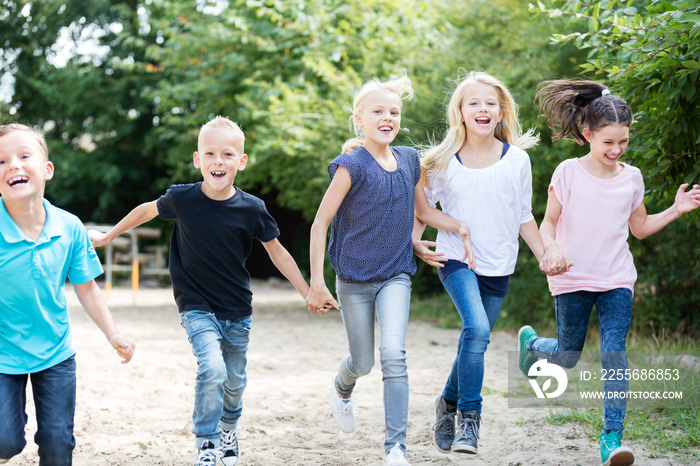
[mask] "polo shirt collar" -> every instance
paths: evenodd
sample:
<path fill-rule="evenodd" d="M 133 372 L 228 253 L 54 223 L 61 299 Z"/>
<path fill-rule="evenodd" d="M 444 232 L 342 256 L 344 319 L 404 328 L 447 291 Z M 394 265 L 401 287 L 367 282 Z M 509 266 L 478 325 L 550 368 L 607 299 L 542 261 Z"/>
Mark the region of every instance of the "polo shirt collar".
<path fill-rule="evenodd" d="M 43 205 L 47 215 L 45 224 L 40 237 L 36 242 L 38 244 L 50 241 L 51 238 L 62 235 L 63 229 L 63 222 L 56 208 L 47 200 L 43 198 Z M 9 214 L 3 200 L 0 196 L 0 232 L 7 243 L 16 243 L 24 241 L 35 243 L 29 240 L 19 228 Z"/>

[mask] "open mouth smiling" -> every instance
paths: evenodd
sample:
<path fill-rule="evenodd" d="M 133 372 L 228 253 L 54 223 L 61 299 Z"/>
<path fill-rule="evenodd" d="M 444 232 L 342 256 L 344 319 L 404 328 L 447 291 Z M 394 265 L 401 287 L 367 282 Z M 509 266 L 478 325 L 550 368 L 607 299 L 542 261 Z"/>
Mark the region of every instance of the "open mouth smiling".
<path fill-rule="evenodd" d="M 487 117 L 478 117 L 474 120 L 478 123 L 477 124 L 483 125 L 487 125 L 490 123 L 491 119 Z"/>
<path fill-rule="evenodd" d="M 214 178 L 221 178 L 225 176 L 227 172 L 223 171 L 212 171 L 211 174 Z"/>
<path fill-rule="evenodd" d="M 28 182 L 30 179 L 26 176 L 21 175 L 23 176 L 16 176 L 10 179 L 8 183 L 11 187 L 13 187 L 19 184 L 23 184 Z"/>
<path fill-rule="evenodd" d="M 391 126 L 385 125 L 378 127 L 379 131 L 380 131 L 384 133 L 390 133 L 393 129 L 393 127 Z"/>

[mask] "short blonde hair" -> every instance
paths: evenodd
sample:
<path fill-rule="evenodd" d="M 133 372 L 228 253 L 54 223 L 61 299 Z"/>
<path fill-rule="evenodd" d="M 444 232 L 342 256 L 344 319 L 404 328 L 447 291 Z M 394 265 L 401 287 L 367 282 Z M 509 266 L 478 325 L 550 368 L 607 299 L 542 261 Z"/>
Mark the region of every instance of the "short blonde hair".
<path fill-rule="evenodd" d="M 486 72 L 472 71 L 458 84 L 454 91 L 447 107 L 447 118 L 449 126 L 442 143 L 426 148 L 421 159 L 422 181 L 426 187 L 430 187 L 430 178 L 443 173 L 453 156 L 464 144 L 467 138 L 466 128 L 462 116 L 461 109 L 468 87 L 476 82 L 493 86 L 497 91 L 500 109 L 504 115 L 495 128 L 495 137 L 504 142 L 522 149 L 527 149 L 537 144 L 540 137 L 531 129 L 523 134 L 521 125 L 518 116 L 518 107 L 510 92 L 501 81 Z"/>
<path fill-rule="evenodd" d="M 365 107 L 367 98 L 370 94 L 376 91 L 387 91 L 396 93 L 402 100 L 411 100 L 413 96 L 413 90 L 411 80 L 405 75 L 400 78 L 383 82 L 377 79 L 373 79 L 364 84 L 355 94 L 350 120 L 353 126 L 356 137 L 349 139 L 343 144 L 342 149 L 343 153 L 347 153 L 364 144 L 364 135 L 361 128 L 357 126 L 354 117 L 360 113 Z"/>
<path fill-rule="evenodd" d="M 29 126 L 23 124 L 15 123 L 11 123 L 13 124 L 0 125 L 0 137 L 7 135 L 15 131 L 24 131 L 29 133 L 36 140 L 39 145 L 42 152 L 46 159 L 49 160 L 49 153 L 46 141 L 42 133 L 36 130 Z"/>
<path fill-rule="evenodd" d="M 201 126 L 198 138 L 198 148 L 201 141 L 201 136 L 203 132 L 212 129 L 227 129 L 232 131 L 240 142 L 241 150 L 243 150 L 245 139 L 244 133 L 238 125 L 227 117 L 217 116 Z"/>

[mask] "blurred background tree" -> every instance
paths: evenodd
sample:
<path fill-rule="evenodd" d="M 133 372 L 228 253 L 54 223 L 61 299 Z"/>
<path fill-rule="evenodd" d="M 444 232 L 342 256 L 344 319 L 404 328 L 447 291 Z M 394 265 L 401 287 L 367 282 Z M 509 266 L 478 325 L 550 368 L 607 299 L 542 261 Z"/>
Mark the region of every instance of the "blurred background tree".
<path fill-rule="evenodd" d="M 236 181 L 240 187 L 265 199 L 282 230 L 282 240 L 304 269 L 308 265 L 308 227 L 329 181 L 326 168 L 351 133 L 348 122 L 354 91 L 369 78 L 387 79 L 406 72 L 415 85 L 415 98 L 404 106 L 402 131 L 396 143 L 422 147 L 443 137 L 445 105 L 455 85 L 468 70 L 481 69 L 497 76 L 514 92 L 525 128 L 536 127 L 543 140 L 529 152 L 533 169 L 535 218 L 542 220 L 550 176 L 556 165 L 566 158 L 585 155 L 587 149 L 563 141 L 553 145 L 533 100 L 538 82 L 567 76 L 600 79 L 631 102 L 637 119 L 627 160 L 643 169 L 649 192 L 649 211 L 655 212 L 672 204 L 675 187 L 683 181 L 698 182 L 698 97 L 698 6 L 692 1 L 599 2 L 591 6 L 568 0 L 528 7 L 518 0 L 349 0 L 154 0 L 106 1 L 48 0 L 40 2 L 0 0 L 0 123 L 20 121 L 45 130 L 57 176 L 47 186 L 47 198 L 89 222 L 114 223 L 139 203 L 157 198 L 173 183 L 193 182 L 201 178 L 191 163 L 199 127 L 216 114 L 232 117 L 244 129 L 250 164 Z M 642 242 L 632 242 L 640 274 L 635 312 L 642 315 L 635 321 L 688 332 L 698 328 L 698 215 L 693 216 Z M 553 307 L 544 277 L 524 243 L 502 316 L 506 325 L 517 326 L 525 320 L 552 323 Z M 434 270 L 421 263 L 414 284 L 414 296 L 445 295 Z M 272 272 L 265 259 L 249 259 L 252 274 L 264 277 Z M 448 299 L 441 304 L 446 313 L 455 314 Z M 162 221 L 153 225 L 169 230 Z"/>

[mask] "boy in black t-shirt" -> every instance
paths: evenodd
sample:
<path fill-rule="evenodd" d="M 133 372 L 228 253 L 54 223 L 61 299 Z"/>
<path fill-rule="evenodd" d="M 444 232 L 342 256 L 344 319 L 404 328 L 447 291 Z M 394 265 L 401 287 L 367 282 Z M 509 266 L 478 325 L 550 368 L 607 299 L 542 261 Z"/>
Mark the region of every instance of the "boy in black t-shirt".
<path fill-rule="evenodd" d="M 198 140 L 198 150 L 194 154 L 194 166 L 202 171 L 203 182 L 184 185 L 174 185 L 158 200 L 144 203 L 137 207 L 105 234 L 91 230 L 90 237 L 95 246 L 104 246 L 124 232 L 152 219 L 158 215 L 165 220 L 175 219 L 170 248 L 170 269 L 175 299 L 181 314 L 181 322 L 186 331 L 198 364 L 193 418 L 196 443 L 199 453 L 195 466 L 216 463 L 217 456 L 225 466 L 236 466 L 239 457 L 237 425 L 242 409 L 242 397 L 246 382 L 246 356 L 252 313 L 252 296 L 245 262 L 251 250 L 253 239 L 261 241 L 274 264 L 305 298 L 309 289 L 291 254 L 278 242 L 279 231 L 274 220 L 267 211 L 263 201 L 235 187 L 233 183 L 237 172 L 245 168 L 248 158 L 244 151 L 244 134 L 236 124 L 227 118 L 216 117 L 201 128 Z"/>

